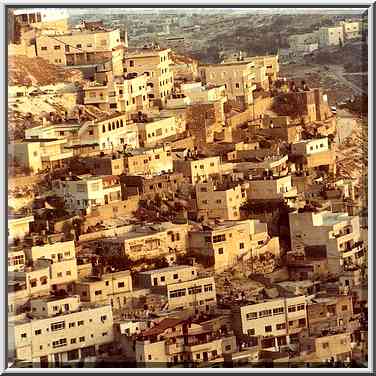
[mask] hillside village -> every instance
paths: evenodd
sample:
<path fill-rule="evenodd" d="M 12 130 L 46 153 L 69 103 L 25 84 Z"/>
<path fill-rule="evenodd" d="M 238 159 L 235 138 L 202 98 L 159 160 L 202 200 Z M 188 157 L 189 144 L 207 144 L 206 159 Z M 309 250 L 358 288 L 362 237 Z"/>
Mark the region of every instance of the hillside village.
<path fill-rule="evenodd" d="M 339 21 L 337 27 L 325 26 L 310 34 L 290 35 L 290 49 L 267 55 L 250 55 L 243 51 L 231 51 L 218 63 L 200 61 L 184 52 L 190 45 L 167 45 L 146 42 L 129 42 L 131 22 L 126 34 L 116 22 L 111 26 L 99 19 L 81 20 L 73 25 L 65 9 L 13 9 L 8 15 L 9 40 L 8 135 L 8 361 L 15 367 L 312 367 L 367 367 L 368 358 L 368 318 L 367 131 L 367 114 L 350 107 L 366 94 L 345 85 L 354 98 L 342 102 L 317 79 L 293 70 L 296 64 L 317 49 L 346 45 L 362 38 L 362 21 Z"/>

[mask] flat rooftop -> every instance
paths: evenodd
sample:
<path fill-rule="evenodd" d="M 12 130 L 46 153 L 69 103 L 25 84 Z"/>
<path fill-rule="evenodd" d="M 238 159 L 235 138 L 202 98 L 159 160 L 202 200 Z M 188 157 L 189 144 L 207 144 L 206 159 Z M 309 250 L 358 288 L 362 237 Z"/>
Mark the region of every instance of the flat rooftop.
<path fill-rule="evenodd" d="M 176 265 L 178 266 L 174 266 L 157 269 L 150 270 L 138 273 L 141 274 L 146 275 L 150 275 L 155 273 L 168 272 L 172 272 L 185 269 L 192 268 L 192 266 L 188 265 Z"/>
<path fill-rule="evenodd" d="M 323 225 L 328 225 L 328 226 L 340 223 L 344 221 L 347 221 L 353 218 L 353 217 L 348 215 L 348 213 L 336 213 L 326 212 L 328 213 L 323 213 Z"/>

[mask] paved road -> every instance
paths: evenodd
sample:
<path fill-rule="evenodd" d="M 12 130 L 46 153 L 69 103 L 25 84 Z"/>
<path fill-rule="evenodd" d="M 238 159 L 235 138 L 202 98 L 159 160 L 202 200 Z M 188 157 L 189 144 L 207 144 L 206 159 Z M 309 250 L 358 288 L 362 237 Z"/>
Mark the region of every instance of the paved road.
<path fill-rule="evenodd" d="M 348 80 L 344 77 L 345 72 L 344 71 L 343 66 L 337 65 L 330 65 L 329 67 L 329 71 L 334 75 L 335 75 L 337 79 L 350 88 L 358 95 L 367 94 L 367 90 L 366 90 L 359 86 Z"/>

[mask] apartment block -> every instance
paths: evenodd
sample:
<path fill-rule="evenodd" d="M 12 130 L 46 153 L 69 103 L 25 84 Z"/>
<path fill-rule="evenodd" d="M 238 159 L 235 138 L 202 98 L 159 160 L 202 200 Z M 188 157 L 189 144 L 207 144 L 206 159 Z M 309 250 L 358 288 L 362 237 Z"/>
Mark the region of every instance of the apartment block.
<path fill-rule="evenodd" d="M 128 197 L 135 194 L 139 194 L 142 199 L 154 199 L 157 197 L 174 197 L 179 190 L 184 181 L 183 175 L 180 173 L 165 173 L 160 175 L 150 176 L 145 176 L 125 175 L 120 177 L 123 197 Z"/>
<path fill-rule="evenodd" d="M 101 240 L 101 245 L 109 252 L 122 255 L 126 255 L 133 260 L 138 260 L 144 258 L 149 259 L 153 259 L 165 257 L 170 260 L 171 257 L 174 260 L 177 254 L 184 254 L 188 247 L 188 236 L 189 224 L 176 224 L 168 222 L 164 223 L 141 227 L 129 227 L 123 232 L 119 230 L 116 237 L 108 237 Z"/>
<path fill-rule="evenodd" d="M 80 301 L 78 295 L 64 298 L 49 297 L 31 300 L 31 312 L 25 318 L 11 322 L 9 330 L 9 348 L 16 361 L 31 362 L 41 367 L 47 367 L 51 365 L 58 366 L 65 364 L 75 364 L 81 361 L 94 361 L 96 356 L 102 352 L 106 352 L 109 344 L 113 341 L 113 323 L 111 306 L 107 305 L 83 305 Z"/>
<path fill-rule="evenodd" d="M 161 321 L 154 326 L 142 332 L 136 340 L 134 357 L 136 361 L 142 363 L 145 367 L 157 363 L 163 365 L 172 364 L 193 364 L 201 362 L 207 365 L 216 360 L 223 361 L 223 355 L 234 353 L 237 349 L 235 336 L 229 333 L 221 335 L 217 335 L 212 331 L 205 331 L 205 323 L 196 322 L 190 323 L 180 319 L 166 318 Z"/>
<path fill-rule="evenodd" d="M 89 167 L 91 172 L 96 175 L 120 175 L 124 173 L 125 169 L 124 155 L 120 154 L 114 154 L 96 156 L 85 158 L 84 163 Z"/>
<path fill-rule="evenodd" d="M 35 245 L 25 249 L 26 258 L 36 267 L 49 267 L 49 278 L 51 287 L 54 291 L 60 288 L 66 288 L 78 278 L 75 247 L 74 241 L 50 241 L 48 243 L 41 245 Z"/>
<path fill-rule="evenodd" d="M 171 148 L 167 143 L 159 146 L 146 148 L 139 148 L 127 151 L 124 157 L 124 165 L 125 173 L 130 176 L 133 175 L 156 175 L 167 172 L 173 172 L 173 160 L 171 152 Z"/>
<path fill-rule="evenodd" d="M 208 311 L 216 304 L 216 297 L 214 277 L 207 277 L 198 275 L 195 267 L 180 265 L 139 273 L 137 277 L 141 288 L 150 288 L 152 292 L 166 296 L 168 300 L 168 310 L 181 309 L 203 310 Z"/>
<path fill-rule="evenodd" d="M 75 293 L 79 295 L 82 302 L 101 304 L 111 304 L 112 309 L 119 309 L 127 305 L 132 289 L 132 278 L 129 271 L 121 271 L 114 273 L 107 273 L 99 275 L 90 275 L 79 279 L 75 284 Z"/>
<path fill-rule="evenodd" d="M 119 29 L 108 29 L 88 30 L 84 28 L 80 30 L 72 29 L 65 33 L 56 35 L 41 35 L 36 38 L 36 48 L 37 56 L 45 59 L 54 64 L 70 66 L 74 66 L 87 65 L 101 63 L 112 60 L 116 52 L 121 53 L 121 49 L 122 43 L 120 39 L 120 33 Z"/>
<path fill-rule="evenodd" d="M 79 144 L 92 145 L 98 145 L 99 150 L 109 150 L 113 151 L 114 149 L 128 147 L 139 147 L 138 138 L 138 130 L 135 125 L 127 121 L 127 114 L 116 113 L 105 117 L 91 121 L 85 122 L 78 132 L 79 140 Z"/>
<path fill-rule="evenodd" d="M 23 249 L 19 247 L 9 247 L 8 252 L 8 271 L 10 272 L 17 271 L 21 271 L 24 269 L 26 262 L 25 253 Z"/>
<path fill-rule="evenodd" d="M 319 31 L 318 32 L 318 40 L 319 46 L 320 48 L 332 46 L 337 46 L 344 42 L 344 38 L 343 27 L 341 26 L 335 26 L 333 27 L 320 27 Z"/>
<path fill-rule="evenodd" d="M 355 216 L 350 216 L 346 213 L 334 213 L 326 210 L 315 212 L 308 210 L 304 211 L 297 211 L 289 214 L 289 218 L 291 242 L 291 249 L 294 251 L 298 250 L 304 253 L 311 258 L 327 258 L 329 270 L 332 274 L 339 274 L 347 264 L 361 264 L 364 259 L 365 247 L 363 242 L 360 238 L 360 232 L 359 217 Z"/>
<path fill-rule="evenodd" d="M 334 295 L 322 294 L 316 296 L 312 301 L 308 302 L 307 308 L 307 312 L 309 324 L 309 331 L 310 335 L 318 335 L 329 330 L 346 330 L 352 332 L 359 328 L 359 323 L 356 319 L 356 316 L 353 311 L 352 295 Z"/>
<path fill-rule="evenodd" d="M 151 147 L 163 143 L 163 141 L 177 135 L 185 130 L 185 127 L 181 128 L 178 125 L 176 117 L 171 117 L 159 118 L 155 117 L 153 118 L 145 118 L 136 120 L 136 124 L 138 128 L 139 138 L 139 142 L 140 146 L 145 147 Z"/>
<path fill-rule="evenodd" d="M 348 40 L 360 38 L 362 34 L 362 23 L 357 21 L 341 21 L 340 24 L 342 26 L 343 30 L 343 35 L 345 40 Z"/>
<path fill-rule="evenodd" d="M 16 142 L 9 145 L 9 152 L 8 150 L 10 160 L 13 160 L 20 165 L 29 169 L 33 172 L 36 173 L 43 170 L 42 163 L 40 145 L 39 143 L 34 143 Z"/>
<path fill-rule="evenodd" d="M 225 220 L 236 220 L 240 219 L 240 207 L 247 201 L 246 188 L 241 185 L 216 184 L 212 181 L 209 182 L 196 184 L 196 192 L 197 212 L 198 218 L 213 219 L 217 218 Z"/>
<path fill-rule="evenodd" d="M 203 86 L 201 82 L 196 82 L 192 83 L 181 84 L 180 88 L 180 92 L 187 98 L 189 98 L 190 103 L 210 102 L 222 100 L 224 103 L 226 100 L 226 91 L 224 85 L 216 86 Z"/>
<path fill-rule="evenodd" d="M 306 362 L 310 360 L 315 363 L 323 363 L 329 364 L 337 361 L 350 362 L 352 351 L 352 340 L 350 332 L 342 331 L 338 332 L 334 331 L 326 334 L 327 335 L 314 336 L 307 338 L 302 346 L 302 351 L 307 354 L 301 358 Z"/>
<path fill-rule="evenodd" d="M 75 211 L 90 213 L 91 208 L 100 205 L 104 205 L 112 202 L 121 200 L 121 188 L 119 178 L 115 176 L 102 176 L 83 175 L 67 177 L 62 180 L 53 180 L 53 190 L 59 197 L 63 198 L 66 206 L 68 209 Z"/>
<path fill-rule="evenodd" d="M 216 156 L 215 157 L 193 158 L 177 159 L 173 161 L 174 171 L 181 172 L 186 179 L 192 184 L 196 184 L 199 182 L 207 181 L 211 177 L 216 177 L 220 176 L 221 172 L 221 166 L 220 157 Z"/>
<path fill-rule="evenodd" d="M 123 77 L 116 77 L 107 82 L 103 82 L 95 81 L 91 82 L 84 87 L 84 104 L 89 105 L 94 105 L 104 111 L 116 111 L 121 112 L 134 113 L 148 109 L 149 105 L 149 101 L 147 95 L 149 88 L 146 84 L 147 82 L 147 75 L 132 76 L 130 74 Z"/>
<path fill-rule="evenodd" d="M 9 31 L 10 35 L 10 39 L 13 44 L 21 41 L 24 33 L 24 31 L 32 29 L 37 30 L 42 30 L 48 33 L 64 33 L 68 31 L 68 21 L 69 15 L 65 9 L 32 8 L 27 8 L 23 9 L 16 9 L 10 10 L 10 13 L 9 17 L 11 18 Z"/>
<path fill-rule="evenodd" d="M 199 72 L 202 82 L 206 85 L 215 85 L 224 86 L 226 90 L 227 98 L 237 104 L 241 109 L 245 109 L 253 103 L 253 92 L 256 88 L 255 80 L 256 76 L 253 71 L 254 67 L 254 63 L 248 62 L 234 62 L 230 63 L 225 63 L 213 65 L 203 65 L 199 66 Z"/>
<path fill-rule="evenodd" d="M 148 85 L 151 90 L 148 94 L 148 97 L 151 102 L 157 101 L 156 102 L 162 105 L 165 103 L 172 92 L 174 84 L 173 72 L 171 68 L 172 62 L 170 55 L 171 51 L 170 49 L 128 49 L 124 51 L 123 68 L 124 73 L 131 73 L 146 74 L 148 78 Z"/>
<path fill-rule="evenodd" d="M 214 226 L 205 226 L 200 230 L 191 230 L 189 234 L 190 251 L 206 261 L 208 266 L 212 266 L 216 272 L 220 272 L 229 268 L 241 260 L 246 260 L 261 256 L 267 253 L 270 253 L 278 258 L 280 254 L 279 239 L 268 235 L 267 225 L 257 220 L 248 220 L 239 221 L 225 221 Z"/>
<path fill-rule="evenodd" d="M 30 224 L 34 222 L 34 216 L 30 215 L 14 214 L 9 216 L 8 221 L 8 242 L 13 242 L 13 240 L 18 239 L 22 240 L 26 236 L 29 234 L 30 230 Z"/>
<path fill-rule="evenodd" d="M 291 175 L 281 176 L 283 177 L 270 175 L 259 178 L 255 178 L 249 181 L 249 188 L 248 195 L 249 199 L 254 200 L 286 200 L 288 204 L 293 204 L 295 200 L 297 195 L 297 188 L 292 186 L 292 182 Z"/>
<path fill-rule="evenodd" d="M 328 138 L 304 140 L 299 141 L 291 145 L 291 154 L 289 159 L 294 163 L 297 172 L 301 172 L 306 171 L 310 172 L 319 171 L 325 171 L 328 173 L 335 173 L 336 169 L 336 156 L 335 152 L 328 143 Z"/>
<path fill-rule="evenodd" d="M 307 327 L 307 318 L 306 297 L 302 295 L 300 296 L 291 296 L 283 298 L 278 298 L 261 301 L 239 303 L 238 305 L 232 308 L 234 330 L 237 335 L 244 334 L 253 337 L 258 337 L 261 341 L 261 349 L 273 349 L 277 350 L 298 340 L 299 333 Z"/>

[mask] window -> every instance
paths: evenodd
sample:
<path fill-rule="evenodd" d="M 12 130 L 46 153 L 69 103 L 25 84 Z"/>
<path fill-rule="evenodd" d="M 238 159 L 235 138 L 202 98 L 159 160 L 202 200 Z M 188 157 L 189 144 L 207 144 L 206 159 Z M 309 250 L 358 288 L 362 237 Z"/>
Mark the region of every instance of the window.
<path fill-rule="evenodd" d="M 79 352 L 77 348 L 76 350 L 74 350 L 68 351 L 67 356 L 68 361 L 70 360 L 74 360 L 79 359 Z"/>
<path fill-rule="evenodd" d="M 221 202 L 221 200 L 219 199 L 215 201 L 217 202 L 216 203 L 220 204 Z"/>
<path fill-rule="evenodd" d="M 243 242 L 239 244 L 239 248 L 242 249 L 244 249 L 244 243 Z"/>
<path fill-rule="evenodd" d="M 106 315 L 102 315 L 101 318 L 101 320 L 102 322 L 106 320 L 107 318 L 107 316 Z"/>
<path fill-rule="evenodd" d="M 41 49 L 42 51 L 46 51 L 47 49 L 47 47 L 46 46 L 42 46 Z"/>
<path fill-rule="evenodd" d="M 66 271 L 66 276 L 70 276 L 71 275 L 71 271 Z"/>
<path fill-rule="evenodd" d="M 95 293 L 96 297 L 97 296 L 102 294 L 102 291 L 100 290 L 96 290 Z"/>
<path fill-rule="evenodd" d="M 298 304 L 297 307 L 297 311 L 300 311 L 305 309 L 305 304 Z"/>
<path fill-rule="evenodd" d="M 82 49 L 82 45 L 81 44 L 77 44 L 76 47 L 80 49 L 81 47 Z"/>
<path fill-rule="evenodd" d="M 170 292 L 170 298 L 172 298 L 184 296 L 186 295 L 186 289 L 184 288 L 185 289 L 181 289 L 175 290 Z"/>
<path fill-rule="evenodd" d="M 26 333 L 22 333 L 21 336 L 21 338 L 27 338 L 27 334 Z"/>
<path fill-rule="evenodd" d="M 118 288 L 123 288 L 125 286 L 124 282 L 118 282 Z"/>
<path fill-rule="evenodd" d="M 272 326 L 270 325 L 266 326 L 265 327 L 265 332 L 267 333 L 272 331 Z"/>
<path fill-rule="evenodd" d="M 194 294 L 198 294 L 202 293 L 202 286 L 194 286 L 196 287 L 192 287 L 188 288 L 188 294 L 190 295 Z"/>
<path fill-rule="evenodd" d="M 208 204 L 208 200 L 202 200 L 202 204 Z"/>
<path fill-rule="evenodd" d="M 291 313 L 292 312 L 296 312 L 296 307 L 294 304 L 293 306 L 289 306 L 288 308 L 288 312 Z"/>
<path fill-rule="evenodd" d="M 173 277 L 173 279 L 178 279 L 178 274 L 174 274 Z"/>
<path fill-rule="evenodd" d="M 60 50 L 60 45 L 55 45 L 54 48 L 56 50 Z"/>
<path fill-rule="evenodd" d="M 149 353 L 148 358 L 148 360 L 152 360 L 152 357 Z"/>
<path fill-rule="evenodd" d="M 259 312 L 259 316 L 260 318 L 263 317 L 267 317 L 272 315 L 272 310 L 268 309 L 270 310 L 264 310 Z"/>
<path fill-rule="evenodd" d="M 343 305 L 342 307 L 342 311 L 347 311 L 348 310 L 348 306 L 347 305 Z"/>
<path fill-rule="evenodd" d="M 273 310 L 273 315 L 279 315 L 284 313 L 284 309 L 283 307 L 279 307 L 274 309 Z"/>
<path fill-rule="evenodd" d="M 231 349 L 231 345 L 226 345 L 225 348 L 226 351 L 230 351 Z"/>
<path fill-rule="evenodd" d="M 79 337 L 79 342 L 84 342 L 85 341 L 85 337 L 83 336 L 81 337 Z"/>
<path fill-rule="evenodd" d="M 132 60 L 129 61 L 129 66 L 132 67 L 134 67 L 134 61 Z"/>
<path fill-rule="evenodd" d="M 62 277 L 62 272 L 58 272 L 57 275 L 57 277 Z"/>
<path fill-rule="evenodd" d="M 322 348 L 325 349 L 329 348 L 329 344 L 330 343 L 326 342 L 322 344 Z"/>
<path fill-rule="evenodd" d="M 40 329 L 36 330 L 35 331 L 35 335 L 40 335 L 42 332 L 42 330 Z"/>
<path fill-rule="evenodd" d="M 221 242 L 226 240 L 226 235 L 224 234 L 220 235 L 217 235 L 213 236 L 213 243 Z"/>
<path fill-rule="evenodd" d="M 253 329 L 248 329 L 247 332 L 248 335 L 251 336 L 255 335 L 255 329 L 251 328 Z"/>
<path fill-rule="evenodd" d="M 93 130 L 89 130 L 89 135 L 94 135 L 94 131 Z"/>
<path fill-rule="evenodd" d="M 277 330 L 281 330 L 285 329 L 286 326 L 285 323 L 280 323 L 282 324 L 277 324 L 276 327 Z"/>
<path fill-rule="evenodd" d="M 218 254 L 223 254 L 224 252 L 223 248 L 219 248 L 218 250 Z"/>
<path fill-rule="evenodd" d="M 107 332 L 103 332 L 102 335 L 103 336 L 107 336 L 108 333 Z"/>
<path fill-rule="evenodd" d="M 71 344 L 75 344 L 76 342 L 76 338 L 71 338 L 71 342 L 70 340 Z"/>
<path fill-rule="evenodd" d="M 52 341 L 53 347 L 54 348 L 62 347 L 67 345 L 67 342 L 66 338 L 62 338 L 64 339 L 60 339 L 56 341 Z"/>
<path fill-rule="evenodd" d="M 240 87 L 239 83 L 236 83 L 235 87 L 236 85 L 236 88 L 238 88 Z"/>
<path fill-rule="evenodd" d="M 305 327 L 306 323 L 306 319 L 304 318 L 298 320 L 299 327 Z"/>
<path fill-rule="evenodd" d="M 258 315 L 257 317 L 257 312 L 250 312 L 252 313 L 248 313 L 246 316 L 247 320 L 252 320 L 257 319 Z"/>
<path fill-rule="evenodd" d="M 75 327 L 75 322 L 71 322 L 70 324 L 69 322 L 69 328 Z"/>
<path fill-rule="evenodd" d="M 77 325 L 80 326 L 84 325 L 84 320 L 81 320 L 77 322 Z"/>
<path fill-rule="evenodd" d="M 61 330 L 65 329 L 65 323 L 63 320 L 62 322 L 58 322 L 54 323 L 51 324 L 51 331 L 54 331 Z"/>
<path fill-rule="evenodd" d="M 204 291 L 206 292 L 213 291 L 213 287 L 212 284 L 207 284 L 209 285 L 204 285 Z"/>

